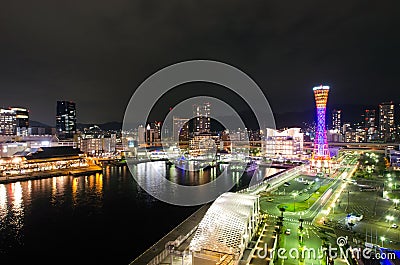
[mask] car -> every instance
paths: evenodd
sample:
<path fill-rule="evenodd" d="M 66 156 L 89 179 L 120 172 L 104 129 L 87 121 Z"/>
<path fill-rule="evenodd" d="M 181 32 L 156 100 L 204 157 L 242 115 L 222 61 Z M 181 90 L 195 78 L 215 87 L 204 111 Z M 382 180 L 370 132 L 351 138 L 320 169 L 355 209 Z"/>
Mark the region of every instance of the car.
<path fill-rule="evenodd" d="M 286 186 L 289 186 L 291 184 L 288 182 L 284 182 L 285 187 Z"/>
<path fill-rule="evenodd" d="M 394 229 L 398 228 L 398 225 L 397 224 L 393 224 L 392 223 L 391 228 L 396 228 Z"/>
<path fill-rule="evenodd" d="M 271 202 L 275 199 L 271 198 L 267 198 L 268 203 L 269 202 Z"/>
<path fill-rule="evenodd" d="M 291 233 L 291 230 L 289 228 L 285 230 L 285 234 L 288 235 L 292 234 Z"/>

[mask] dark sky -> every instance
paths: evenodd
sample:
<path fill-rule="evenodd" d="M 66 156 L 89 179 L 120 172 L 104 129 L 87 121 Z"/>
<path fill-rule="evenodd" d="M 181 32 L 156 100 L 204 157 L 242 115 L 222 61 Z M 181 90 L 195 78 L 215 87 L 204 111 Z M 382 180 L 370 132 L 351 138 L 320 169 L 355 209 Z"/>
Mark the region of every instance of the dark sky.
<path fill-rule="evenodd" d="M 339 104 L 355 103 L 376 105 L 380 102 L 390 100 L 398 101 L 400 94 L 400 30 L 399 1 L 303 1 L 217 1 L 213 0 L 157 1 L 146 0 L 112 1 L 97 0 L 85 1 L 59 1 L 3 0 L 0 9 L 0 106 L 20 105 L 30 108 L 32 119 L 54 125 L 56 100 L 71 100 L 77 103 L 78 121 L 84 123 L 100 123 L 110 121 L 121 121 L 127 102 L 137 86 L 151 74 L 165 66 L 185 60 L 200 59 L 216 60 L 233 65 L 250 75 L 264 91 L 274 112 L 283 112 L 308 109 L 314 105 L 312 87 L 321 83 L 331 86 L 329 102 Z"/>

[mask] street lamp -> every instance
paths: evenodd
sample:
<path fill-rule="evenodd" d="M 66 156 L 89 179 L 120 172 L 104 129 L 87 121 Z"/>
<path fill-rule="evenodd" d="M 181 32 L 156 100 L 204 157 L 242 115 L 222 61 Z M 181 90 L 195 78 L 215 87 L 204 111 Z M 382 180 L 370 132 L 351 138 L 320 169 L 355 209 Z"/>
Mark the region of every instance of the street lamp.
<path fill-rule="evenodd" d="M 383 248 L 384 240 L 385 242 L 385 238 L 386 237 L 382 236 L 380 238 L 382 245 L 381 247 Z"/>
<path fill-rule="evenodd" d="M 395 207 L 397 210 L 397 206 L 400 201 L 399 199 L 393 199 L 393 202 L 395 203 Z"/>
<path fill-rule="evenodd" d="M 389 222 L 394 220 L 394 216 L 387 215 L 386 218 Z"/>
<path fill-rule="evenodd" d="M 294 199 L 293 201 L 294 205 L 294 213 L 295 211 L 295 200 L 298 194 L 295 192 L 292 194 Z"/>

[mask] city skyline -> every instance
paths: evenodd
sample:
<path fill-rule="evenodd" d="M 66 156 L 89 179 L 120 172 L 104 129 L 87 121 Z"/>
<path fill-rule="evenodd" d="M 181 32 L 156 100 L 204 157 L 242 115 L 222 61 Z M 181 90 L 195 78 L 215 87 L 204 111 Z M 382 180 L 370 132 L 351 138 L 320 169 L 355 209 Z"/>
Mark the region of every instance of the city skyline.
<path fill-rule="evenodd" d="M 161 1 L 136 0 L 38 1 L 3 1 L 0 11 L 0 85 L 2 93 L 0 99 L 0 253 L 2 264 L 55 264 L 204 265 L 347 265 L 351 264 L 398 265 L 400 258 L 400 70 L 399 0 L 379 2 L 361 0 L 339 1 L 215 1 L 211 0 Z"/>
<path fill-rule="evenodd" d="M 48 124 L 53 123 L 53 103 L 57 100 L 72 100 L 80 107 L 77 116 L 81 123 L 100 123 L 122 120 L 125 107 L 134 90 L 150 75 L 168 65 L 187 60 L 198 59 L 211 59 L 228 63 L 242 70 L 254 79 L 263 90 L 274 112 L 281 113 L 306 110 L 312 103 L 308 89 L 323 82 L 335 91 L 330 100 L 339 104 L 351 104 L 355 101 L 366 106 L 400 98 L 397 62 L 400 57 L 397 47 L 400 41 L 397 32 L 399 22 L 395 10 L 398 3 L 393 1 L 385 5 L 358 1 L 325 5 L 321 3 L 275 3 L 255 2 L 252 7 L 240 2 L 232 2 L 228 5 L 210 2 L 204 6 L 194 3 L 179 4 L 171 1 L 152 6 L 142 1 L 126 2 L 111 5 L 96 1 L 62 6 L 26 3 L 27 8 L 23 12 L 13 3 L 5 4 L 0 13 L 4 20 L 0 31 L 4 37 L 0 54 L 3 59 L 0 63 L 0 86 L 6 90 L 0 100 L 0 106 L 21 105 L 31 110 L 32 119 Z M 216 96 L 223 96 L 222 92 L 216 91 Z M 192 96 L 191 92 L 186 92 L 185 97 Z M 200 84 L 206 90 L 207 84 Z M 179 8 L 179 15 L 174 11 Z M 50 15 L 39 15 L 45 12 Z"/>

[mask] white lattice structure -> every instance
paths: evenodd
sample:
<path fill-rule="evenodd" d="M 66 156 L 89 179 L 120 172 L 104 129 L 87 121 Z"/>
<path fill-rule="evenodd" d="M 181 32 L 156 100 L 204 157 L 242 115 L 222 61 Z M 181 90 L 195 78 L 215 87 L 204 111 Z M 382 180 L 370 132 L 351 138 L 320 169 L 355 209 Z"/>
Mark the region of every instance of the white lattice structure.
<path fill-rule="evenodd" d="M 258 196 L 228 192 L 219 196 L 210 207 L 201 221 L 190 244 L 190 249 L 193 259 L 193 265 L 214 264 L 235 264 L 239 261 L 243 254 L 244 250 L 251 239 L 256 229 L 258 223 L 259 209 L 259 201 Z"/>

